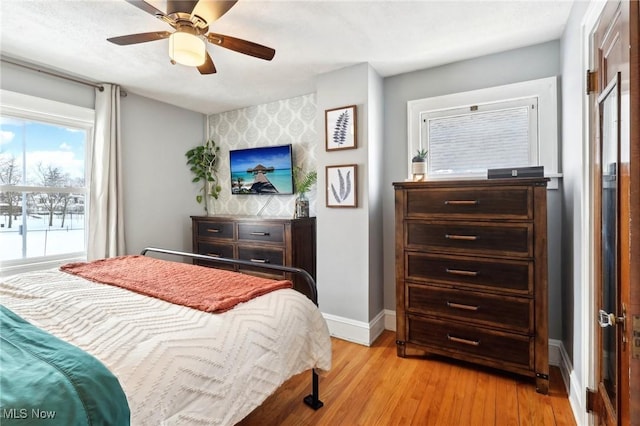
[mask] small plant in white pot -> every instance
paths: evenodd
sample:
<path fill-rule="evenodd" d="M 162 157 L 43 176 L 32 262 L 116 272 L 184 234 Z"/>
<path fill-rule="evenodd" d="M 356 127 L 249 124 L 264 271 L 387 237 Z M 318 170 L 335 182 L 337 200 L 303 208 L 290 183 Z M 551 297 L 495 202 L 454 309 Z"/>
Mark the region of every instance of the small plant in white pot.
<path fill-rule="evenodd" d="M 424 181 L 426 174 L 426 167 L 427 163 L 426 162 L 428 151 L 424 149 L 418 149 L 416 155 L 412 159 L 412 175 L 414 181 Z"/>

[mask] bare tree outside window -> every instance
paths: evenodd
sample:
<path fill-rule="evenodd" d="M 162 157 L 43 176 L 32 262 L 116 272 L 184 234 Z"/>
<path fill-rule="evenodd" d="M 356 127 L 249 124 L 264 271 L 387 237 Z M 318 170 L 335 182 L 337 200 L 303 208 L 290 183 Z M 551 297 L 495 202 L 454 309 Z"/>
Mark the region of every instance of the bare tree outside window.
<path fill-rule="evenodd" d="M 22 172 L 15 156 L 10 155 L 0 157 L 0 184 L 14 186 L 20 183 L 22 179 Z M 8 228 L 12 228 L 13 220 L 21 211 L 21 200 L 22 196 L 21 192 L 3 191 L 0 194 L 0 206 L 2 213 L 8 215 Z"/>
<path fill-rule="evenodd" d="M 53 227 L 53 219 L 56 211 L 60 212 L 62 219 L 62 229 L 64 226 L 64 220 L 69 200 L 69 193 L 44 192 L 40 194 L 40 204 L 49 215 L 49 227 Z M 40 162 L 37 167 L 39 177 L 41 181 L 41 185 L 45 187 L 62 187 L 69 186 L 69 177 L 68 173 L 64 173 L 59 167 L 55 167 L 51 165 L 44 165 Z"/>

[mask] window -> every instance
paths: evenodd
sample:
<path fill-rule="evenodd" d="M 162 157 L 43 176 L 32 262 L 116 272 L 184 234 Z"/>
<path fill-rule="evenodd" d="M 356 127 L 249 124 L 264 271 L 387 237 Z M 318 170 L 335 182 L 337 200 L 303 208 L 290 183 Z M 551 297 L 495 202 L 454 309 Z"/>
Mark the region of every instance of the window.
<path fill-rule="evenodd" d="M 409 162 L 419 149 L 428 149 L 427 173 L 430 178 L 463 177 L 486 177 L 487 169 L 544 165 L 546 176 L 558 176 L 556 77 L 539 80 L 413 101 L 408 104 L 409 124 Z"/>
<path fill-rule="evenodd" d="M 537 148 L 537 98 L 529 98 L 521 100 L 426 112 L 422 114 L 422 132 L 429 154 L 427 173 L 431 176 L 464 175 L 485 174 L 488 168 L 536 165 L 538 161 Z"/>
<path fill-rule="evenodd" d="M 93 122 L 93 110 L 3 91 L 0 125 L 0 259 L 4 267 L 44 261 L 86 257 L 86 200 L 88 196 L 85 160 L 92 136 Z"/>

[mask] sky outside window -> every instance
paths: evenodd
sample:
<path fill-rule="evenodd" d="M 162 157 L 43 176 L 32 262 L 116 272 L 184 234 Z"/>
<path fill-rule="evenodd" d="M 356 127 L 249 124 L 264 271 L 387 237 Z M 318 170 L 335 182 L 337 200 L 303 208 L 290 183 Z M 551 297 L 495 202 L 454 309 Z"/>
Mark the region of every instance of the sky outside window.
<path fill-rule="evenodd" d="M 39 166 L 58 168 L 69 178 L 64 186 L 84 186 L 85 165 L 85 154 L 86 130 L 69 128 L 69 127 L 3 116 L 0 126 L 0 157 L 3 161 L 14 156 L 23 177 L 23 181 L 17 184 L 38 186 L 42 185 L 42 179 L 39 172 Z"/>

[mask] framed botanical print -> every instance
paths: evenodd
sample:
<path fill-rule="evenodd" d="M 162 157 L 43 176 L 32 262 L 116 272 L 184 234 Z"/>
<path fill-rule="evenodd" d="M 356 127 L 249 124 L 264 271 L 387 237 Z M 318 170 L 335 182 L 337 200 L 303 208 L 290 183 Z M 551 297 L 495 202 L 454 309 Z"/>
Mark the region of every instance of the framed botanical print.
<path fill-rule="evenodd" d="M 326 166 L 326 207 L 349 207 L 353 208 L 357 207 L 357 164 Z"/>
<path fill-rule="evenodd" d="M 326 110 L 325 113 L 325 131 L 326 151 L 331 151 L 349 149 L 355 149 L 357 146 L 357 126 L 356 105 L 349 106 Z"/>

